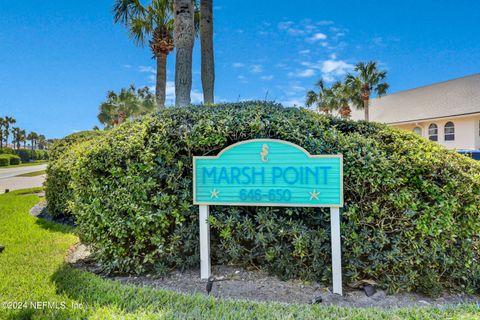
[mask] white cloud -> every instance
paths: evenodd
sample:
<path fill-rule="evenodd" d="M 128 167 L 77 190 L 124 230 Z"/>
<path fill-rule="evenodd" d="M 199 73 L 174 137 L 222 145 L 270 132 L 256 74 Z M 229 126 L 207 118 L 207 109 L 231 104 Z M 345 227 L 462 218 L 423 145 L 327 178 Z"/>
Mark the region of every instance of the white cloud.
<path fill-rule="evenodd" d="M 301 55 L 305 55 L 310 53 L 312 51 L 308 49 L 304 49 L 306 50 L 300 50 L 298 53 Z"/>
<path fill-rule="evenodd" d="M 263 66 L 258 64 L 256 64 L 251 66 L 250 71 L 252 73 L 259 73 L 263 72 Z"/>
<path fill-rule="evenodd" d="M 237 76 L 237 79 L 242 83 L 248 83 L 248 81 L 246 77 L 242 75 L 238 75 L 240 76 Z"/>
<path fill-rule="evenodd" d="M 314 75 L 315 75 L 315 71 L 313 69 L 309 68 L 308 69 L 302 70 L 295 72 L 291 72 L 287 74 L 292 77 L 306 78 L 311 77 Z"/>
<path fill-rule="evenodd" d="M 315 42 L 320 40 L 324 40 L 327 39 L 327 35 L 323 33 L 319 32 L 316 33 L 311 36 L 312 37 L 307 38 L 307 41 L 311 42 Z"/>
<path fill-rule="evenodd" d="M 130 64 L 124 64 L 123 67 L 129 69 L 132 67 Z"/>
<path fill-rule="evenodd" d="M 318 21 L 317 24 L 318 25 L 329 25 L 334 24 L 334 22 L 330 20 L 320 20 L 322 21 Z"/>
<path fill-rule="evenodd" d="M 235 68 L 241 68 L 245 66 L 245 64 L 238 62 L 236 62 L 231 65 Z"/>
<path fill-rule="evenodd" d="M 138 69 L 139 72 L 150 73 L 156 73 L 156 71 L 153 67 L 149 66 L 139 66 Z"/>
<path fill-rule="evenodd" d="M 301 64 L 311 69 L 320 70 L 322 77 L 325 81 L 332 82 L 336 80 L 340 77 L 353 70 L 354 66 L 351 64 L 343 60 L 337 60 L 335 54 L 331 54 L 330 59 L 326 60 L 318 61 L 317 63 L 303 62 Z"/>
<path fill-rule="evenodd" d="M 273 79 L 274 77 L 273 75 L 269 75 L 267 76 L 263 76 L 262 75 L 261 80 L 269 81 Z"/>
<path fill-rule="evenodd" d="M 332 59 L 331 60 L 327 60 L 323 61 L 321 67 L 322 77 L 327 81 L 334 81 L 339 77 L 340 77 L 344 75 L 353 69 L 354 66 L 342 60 L 338 60 Z"/>

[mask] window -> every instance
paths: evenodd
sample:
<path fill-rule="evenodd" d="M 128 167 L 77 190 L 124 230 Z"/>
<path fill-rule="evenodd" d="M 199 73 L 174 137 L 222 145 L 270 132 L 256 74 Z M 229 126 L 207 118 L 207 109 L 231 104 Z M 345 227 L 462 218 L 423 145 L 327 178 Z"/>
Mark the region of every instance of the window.
<path fill-rule="evenodd" d="M 420 127 L 415 127 L 413 130 L 413 132 L 418 134 L 418 135 L 422 136 L 422 128 Z"/>
<path fill-rule="evenodd" d="M 453 122 L 447 122 L 444 127 L 444 137 L 445 141 L 454 141 L 455 139 L 455 128 Z"/>
<path fill-rule="evenodd" d="M 428 132 L 429 140 L 434 141 L 438 141 L 438 126 L 435 124 L 430 124 L 429 129 L 428 127 Z"/>

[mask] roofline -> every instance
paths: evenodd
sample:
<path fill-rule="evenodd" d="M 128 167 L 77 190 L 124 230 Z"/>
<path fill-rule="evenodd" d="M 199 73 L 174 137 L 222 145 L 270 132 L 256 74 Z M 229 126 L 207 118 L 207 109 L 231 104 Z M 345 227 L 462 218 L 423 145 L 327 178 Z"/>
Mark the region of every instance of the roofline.
<path fill-rule="evenodd" d="M 375 100 L 394 95 L 399 94 L 406 92 L 413 91 L 421 89 L 428 87 L 430 87 L 449 82 L 454 81 L 465 78 L 477 76 L 480 76 L 480 73 L 476 73 L 472 74 L 447 80 L 442 81 L 417 87 L 400 91 L 395 92 L 387 95 L 384 95 L 380 97 L 373 98 L 372 100 Z"/>
<path fill-rule="evenodd" d="M 430 120 L 435 120 L 449 118 L 456 118 L 468 116 L 473 115 L 480 115 L 480 111 L 476 112 L 474 112 L 461 114 L 451 115 L 442 116 L 430 118 L 426 118 L 410 120 L 394 122 L 384 122 L 387 124 L 391 124 L 389 125 L 396 124 L 405 124 L 415 122 L 422 122 Z"/>

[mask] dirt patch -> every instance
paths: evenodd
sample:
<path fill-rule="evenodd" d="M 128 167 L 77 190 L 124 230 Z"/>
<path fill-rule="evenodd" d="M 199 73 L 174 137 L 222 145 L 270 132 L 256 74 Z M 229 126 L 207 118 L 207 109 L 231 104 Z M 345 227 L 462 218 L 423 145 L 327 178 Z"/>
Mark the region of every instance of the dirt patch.
<path fill-rule="evenodd" d="M 423 306 L 436 306 L 455 305 L 463 303 L 475 303 L 480 304 L 480 297 L 464 294 L 447 294 L 435 299 L 418 294 L 408 293 L 389 295 L 383 290 L 377 289 L 375 294 L 368 297 L 363 290 L 356 290 L 350 289 L 344 292 L 344 296 L 333 294 L 329 288 L 317 283 L 293 280 L 289 281 L 282 281 L 263 272 L 246 270 L 242 268 L 231 266 L 212 266 L 212 273 L 215 278 L 210 295 L 225 299 L 237 299 L 259 301 L 272 301 L 286 303 L 317 303 L 325 305 L 333 305 L 351 307 L 378 307 L 385 308 Z M 186 294 L 198 293 L 207 295 L 206 290 L 207 280 L 200 280 L 199 270 L 173 271 L 167 277 L 143 276 L 108 276 L 102 273 L 102 267 L 93 261 L 89 248 L 82 244 L 75 244 L 69 251 L 65 259 L 67 263 L 77 268 L 98 274 L 103 277 L 125 283 L 171 290 Z"/>
<path fill-rule="evenodd" d="M 73 218 L 74 217 L 54 217 L 50 215 L 47 209 L 47 202 L 45 201 L 41 201 L 30 209 L 30 214 L 36 217 L 44 219 L 53 222 L 57 223 L 71 226 L 75 226 L 75 222 Z"/>

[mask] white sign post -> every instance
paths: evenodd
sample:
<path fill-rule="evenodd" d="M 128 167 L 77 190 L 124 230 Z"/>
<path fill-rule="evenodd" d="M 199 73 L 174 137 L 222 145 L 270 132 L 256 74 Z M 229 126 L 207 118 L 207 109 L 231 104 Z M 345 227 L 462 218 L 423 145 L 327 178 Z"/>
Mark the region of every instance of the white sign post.
<path fill-rule="evenodd" d="M 202 156 L 193 158 L 193 202 L 199 206 L 200 257 L 201 267 L 201 279 L 207 279 L 211 276 L 209 214 L 209 205 L 258 206 L 297 207 L 330 207 L 331 227 L 332 271 L 333 293 L 342 295 L 341 243 L 340 222 L 340 209 L 343 205 L 343 155 L 311 155 L 304 149 L 287 141 L 267 139 L 258 139 L 240 142 L 230 146 L 223 150 L 216 156 Z"/>
<path fill-rule="evenodd" d="M 340 217 L 339 208 L 330 208 L 331 224 L 331 237 L 332 259 L 332 271 L 333 293 L 343 295 L 342 286 L 341 248 Z M 208 220 L 209 212 L 209 205 L 200 205 L 199 207 L 200 215 L 199 213 L 200 241 L 200 250 L 201 272 L 201 279 L 208 279 L 211 275 L 210 241 L 210 232 Z"/>
<path fill-rule="evenodd" d="M 199 205 L 199 219 L 200 241 L 200 250 L 201 272 L 201 279 L 208 279 L 211 274 L 211 269 L 210 246 L 210 230 L 208 221 L 209 211 L 209 205 Z"/>

